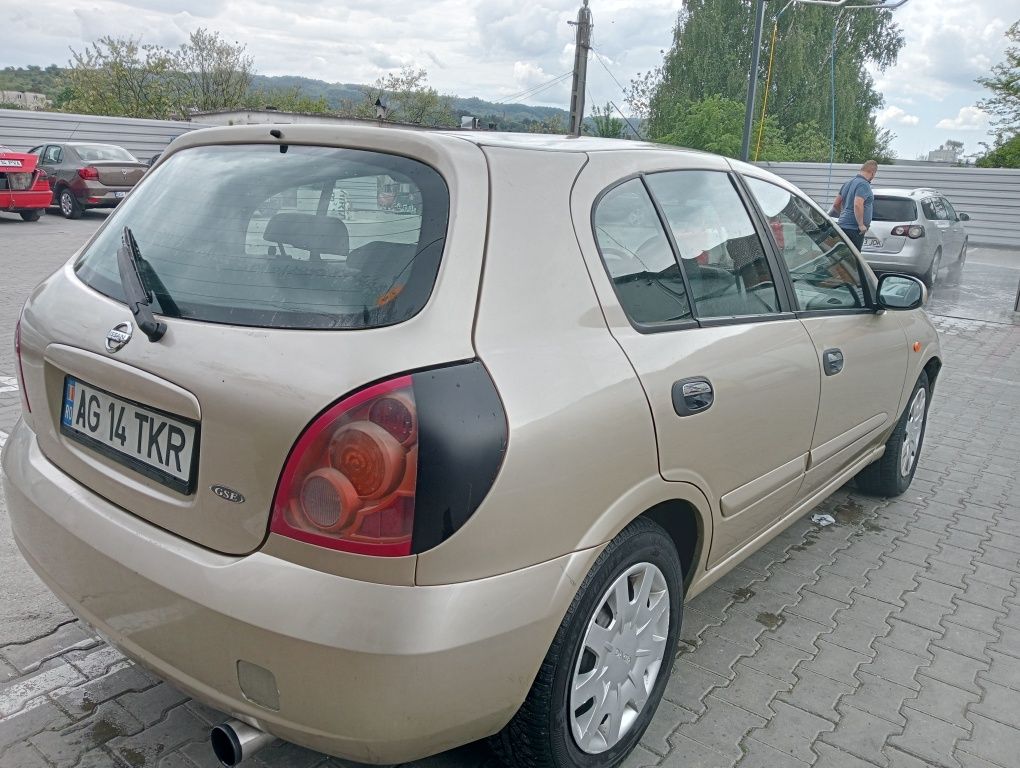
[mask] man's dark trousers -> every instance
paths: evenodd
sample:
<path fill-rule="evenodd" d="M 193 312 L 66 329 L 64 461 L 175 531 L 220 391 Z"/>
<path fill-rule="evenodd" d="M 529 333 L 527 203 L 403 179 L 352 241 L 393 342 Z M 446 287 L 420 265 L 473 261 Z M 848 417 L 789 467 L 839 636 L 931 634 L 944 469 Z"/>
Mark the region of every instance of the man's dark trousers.
<path fill-rule="evenodd" d="M 858 228 L 849 229 L 841 228 L 858 250 L 858 251 L 862 250 L 864 235 Z"/>

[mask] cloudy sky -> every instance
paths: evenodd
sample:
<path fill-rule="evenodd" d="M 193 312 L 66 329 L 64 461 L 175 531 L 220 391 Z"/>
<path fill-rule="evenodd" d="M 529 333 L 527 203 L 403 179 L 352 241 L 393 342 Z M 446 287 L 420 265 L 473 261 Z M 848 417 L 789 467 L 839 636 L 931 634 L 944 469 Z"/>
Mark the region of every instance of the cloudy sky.
<path fill-rule="evenodd" d="M 4 0 L 4 44 L 0 49 L 0 66 L 65 64 L 70 52 L 103 35 L 140 37 L 145 41 L 174 47 L 200 26 L 220 31 L 227 39 L 247 44 L 261 75 L 295 74 L 332 81 L 369 83 L 404 64 L 426 67 L 433 85 L 443 93 L 569 107 L 569 77 L 525 98 L 513 98 L 572 70 L 574 29 L 566 23 L 575 17 L 580 0 L 486 0 L 473 4 L 458 0 L 264 0 L 62 0 Z M 1006 28 L 1020 17 L 1018 0 L 912 0 L 894 13 L 907 36 L 896 67 L 874 76 L 887 104 L 878 119 L 898 136 L 893 146 L 900 157 L 913 159 L 951 138 L 964 142 L 967 152 L 978 151 L 978 141 L 987 140 L 988 118 L 975 105 L 987 92 L 973 81 L 1003 58 Z M 589 64 L 589 102 L 622 104 L 622 89 L 637 73 L 656 67 L 669 44 L 680 0 L 590 0 L 595 23 L 593 43 L 596 52 Z M 780 8 L 780 0 L 769 0 L 770 13 Z"/>

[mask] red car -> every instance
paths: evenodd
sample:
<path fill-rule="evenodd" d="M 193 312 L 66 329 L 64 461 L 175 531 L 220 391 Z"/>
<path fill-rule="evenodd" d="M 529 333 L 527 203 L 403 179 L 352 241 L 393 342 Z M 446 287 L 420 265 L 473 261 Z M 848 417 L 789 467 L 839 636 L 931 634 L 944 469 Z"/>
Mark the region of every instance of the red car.
<path fill-rule="evenodd" d="M 50 204 L 52 196 L 45 173 L 37 167 L 38 157 L 31 154 L 15 152 L 0 145 L 0 211 L 19 213 L 24 221 L 36 221 Z"/>

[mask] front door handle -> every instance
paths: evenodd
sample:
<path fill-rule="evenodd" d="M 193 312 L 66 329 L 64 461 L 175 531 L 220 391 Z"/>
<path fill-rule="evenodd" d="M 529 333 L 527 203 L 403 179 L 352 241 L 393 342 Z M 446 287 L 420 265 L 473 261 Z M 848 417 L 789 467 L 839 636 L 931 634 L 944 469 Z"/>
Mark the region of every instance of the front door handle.
<path fill-rule="evenodd" d="M 672 389 L 672 399 L 675 412 L 682 417 L 702 412 L 711 407 L 714 402 L 714 390 L 709 380 L 704 377 L 693 377 L 680 380 L 674 383 Z"/>
<path fill-rule="evenodd" d="M 840 349 L 833 348 L 824 351 L 822 356 L 823 360 L 823 369 L 826 376 L 831 376 L 839 373 L 843 370 L 844 364 L 844 355 Z"/>

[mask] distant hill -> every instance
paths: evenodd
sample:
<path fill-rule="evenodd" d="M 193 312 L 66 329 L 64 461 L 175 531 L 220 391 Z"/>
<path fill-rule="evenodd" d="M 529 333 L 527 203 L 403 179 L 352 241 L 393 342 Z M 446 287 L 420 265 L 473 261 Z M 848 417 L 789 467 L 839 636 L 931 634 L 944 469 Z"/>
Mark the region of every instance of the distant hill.
<path fill-rule="evenodd" d="M 456 116 L 469 115 L 481 118 L 492 118 L 492 122 L 511 124 L 525 125 L 529 122 L 544 122 L 559 117 L 565 125 L 570 115 L 565 109 L 521 104 L 499 104 L 474 97 L 449 96 Z M 297 88 L 305 95 L 314 99 L 323 97 L 332 109 L 341 109 L 345 102 L 360 102 L 364 92 L 372 86 L 343 83 L 330 83 L 320 80 L 296 76 L 273 76 L 255 75 L 252 84 L 253 90 L 285 90 Z"/>
<path fill-rule="evenodd" d="M 467 115 L 480 118 L 485 123 L 494 123 L 499 130 L 526 131 L 535 124 L 549 124 L 558 120 L 565 129 L 569 118 L 568 111 L 559 108 L 516 103 L 510 104 L 496 103 L 475 97 L 449 96 L 456 117 Z M 346 104 L 360 102 L 369 86 L 345 83 L 330 83 L 320 80 L 297 76 L 274 76 L 254 75 L 252 85 L 253 91 L 291 90 L 297 88 L 304 95 L 314 99 L 323 98 L 332 109 L 339 110 Z M 44 68 L 33 66 L 23 68 L 9 67 L 0 70 L 0 90 L 30 91 L 43 93 L 59 105 L 65 69 L 55 64 Z"/>

